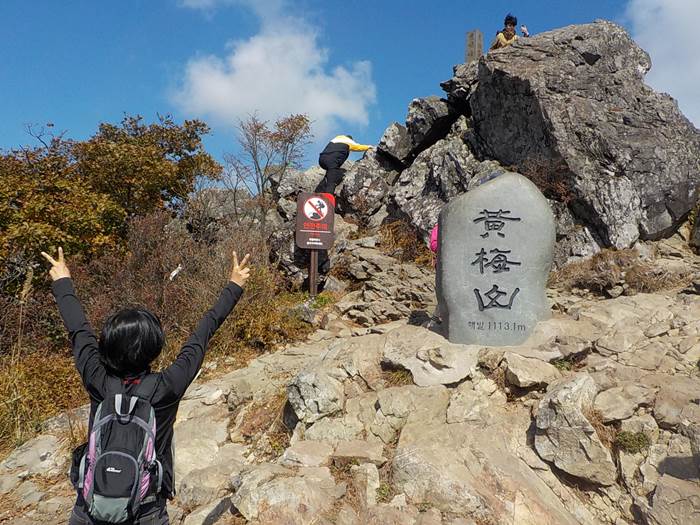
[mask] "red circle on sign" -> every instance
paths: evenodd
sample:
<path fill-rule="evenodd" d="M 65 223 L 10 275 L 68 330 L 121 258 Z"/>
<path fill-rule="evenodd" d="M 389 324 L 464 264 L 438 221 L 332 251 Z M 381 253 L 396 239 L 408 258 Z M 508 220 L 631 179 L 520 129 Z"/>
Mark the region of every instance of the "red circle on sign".
<path fill-rule="evenodd" d="M 320 221 L 324 219 L 328 213 L 329 207 L 327 202 L 323 199 L 319 197 L 312 197 L 307 199 L 303 207 L 303 213 L 309 220 Z"/>

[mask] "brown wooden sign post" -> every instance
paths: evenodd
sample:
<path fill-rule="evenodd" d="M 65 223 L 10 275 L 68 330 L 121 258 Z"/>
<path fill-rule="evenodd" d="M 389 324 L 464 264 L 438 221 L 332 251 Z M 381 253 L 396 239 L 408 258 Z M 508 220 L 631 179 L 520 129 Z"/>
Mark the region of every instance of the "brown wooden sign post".
<path fill-rule="evenodd" d="M 310 255 L 309 280 L 310 296 L 315 297 L 317 293 L 318 251 L 331 249 L 334 239 L 334 207 L 328 194 L 316 193 L 300 193 L 297 200 L 296 239 L 296 243 L 299 248 L 311 250 Z"/>

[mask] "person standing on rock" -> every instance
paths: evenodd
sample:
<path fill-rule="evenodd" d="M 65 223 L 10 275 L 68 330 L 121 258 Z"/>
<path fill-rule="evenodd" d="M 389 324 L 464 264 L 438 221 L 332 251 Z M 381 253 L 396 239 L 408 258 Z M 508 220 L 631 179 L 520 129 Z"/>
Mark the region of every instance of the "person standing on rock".
<path fill-rule="evenodd" d="M 68 525 L 87 525 L 95 523 L 132 523 L 162 525 L 170 523 L 165 502 L 174 496 L 172 440 L 178 405 L 202 365 L 209 341 L 230 313 L 243 293 L 243 286 L 249 276 L 248 253 L 239 264 L 235 251 L 229 280 L 215 304 L 203 317 L 173 363 L 160 372 L 151 373 L 151 365 L 161 352 L 165 340 L 160 320 L 152 313 L 142 308 L 122 309 L 104 321 L 99 342 L 86 318 L 75 291 L 62 249 L 58 248 L 57 260 L 42 251 L 42 255 L 51 263 L 52 291 L 71 341 L 75 364 L 90 398 L 89 442 L 74 451 L 71 477 L 78 494 Z"/>
<path fill-rule="evenodd" d="M 330 201 L 335 205 L 334 193 L 336 188 L 342 181 L 344 173 L 341 167 L 348 157 L 350 151 L 365 152 L 372 146 L 359 144 L 353 140 L 352 135 L 338 135 L 329 142 L 319 156 L 319 165 L 327 172 L 314 191 L 317 193 L 328 193 L 333 197 Z"/>
<path fill-rule="evenodd" d="M 508 46 L 515 42 L 518 38 L 516 34 L 515 28 L 517 25 L 517 18 L 508 12 L 504 20 L 504 28 L 496 34 L 496 39 L 490 48 L 492 50 L 503 48 Z M 527 27 L 525 25 L 521 25 L 521 31 L 524 37 L 530 37 Z"/>

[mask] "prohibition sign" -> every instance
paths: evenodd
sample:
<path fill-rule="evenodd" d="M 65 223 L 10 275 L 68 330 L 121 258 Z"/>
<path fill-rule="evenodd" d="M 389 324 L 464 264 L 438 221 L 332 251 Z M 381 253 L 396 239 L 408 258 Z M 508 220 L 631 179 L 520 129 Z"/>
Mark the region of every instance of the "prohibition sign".
<path fill-rule="evenodd" d="M 328 205 L 322 198 L 316 197 L 312 197 L 307 199 L 303 207 L 303 213 L 308 219 L 316 221 L 320 221 L 324 219 L 328 212 Z"/>

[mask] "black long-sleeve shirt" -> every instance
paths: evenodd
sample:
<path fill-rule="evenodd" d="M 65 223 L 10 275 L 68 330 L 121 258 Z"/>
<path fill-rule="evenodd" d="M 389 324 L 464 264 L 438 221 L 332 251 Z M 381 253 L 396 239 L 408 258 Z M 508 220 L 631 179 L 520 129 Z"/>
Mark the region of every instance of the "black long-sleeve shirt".
<path fill-rule="evenodd" d="M 150 401 L 155 413 L 157 429 L 156 436 L 156 453 L 163 466 L 164 474 L 161 495 L 168 497 L 173 496 L 173 465 L 172 448 L 173 428 L 179 403 L 187 388 L 194 379 L 202 364 L 209 340 L 224 321 L 240 298 L 243 291 L 236 283 L 229 282 L 212 308 L 207 311 L 173 363 L 163 371 L 158 373 L 157 387 Z M 69 334 L 76 367 L 90 397 L 91 405 L 89 425 L 91 430 L 96 408 L 108 392 L 107 381 L 113 382 L 99 355 L 97 339 L 83 311 L 70 278 L 63 278 L 53 282 L 52 290 L 65 326 Z M 146 371 L 125 382 L 120 378 L 125 394 L 132 394 L 141 378 L 151 372 Z"/>

